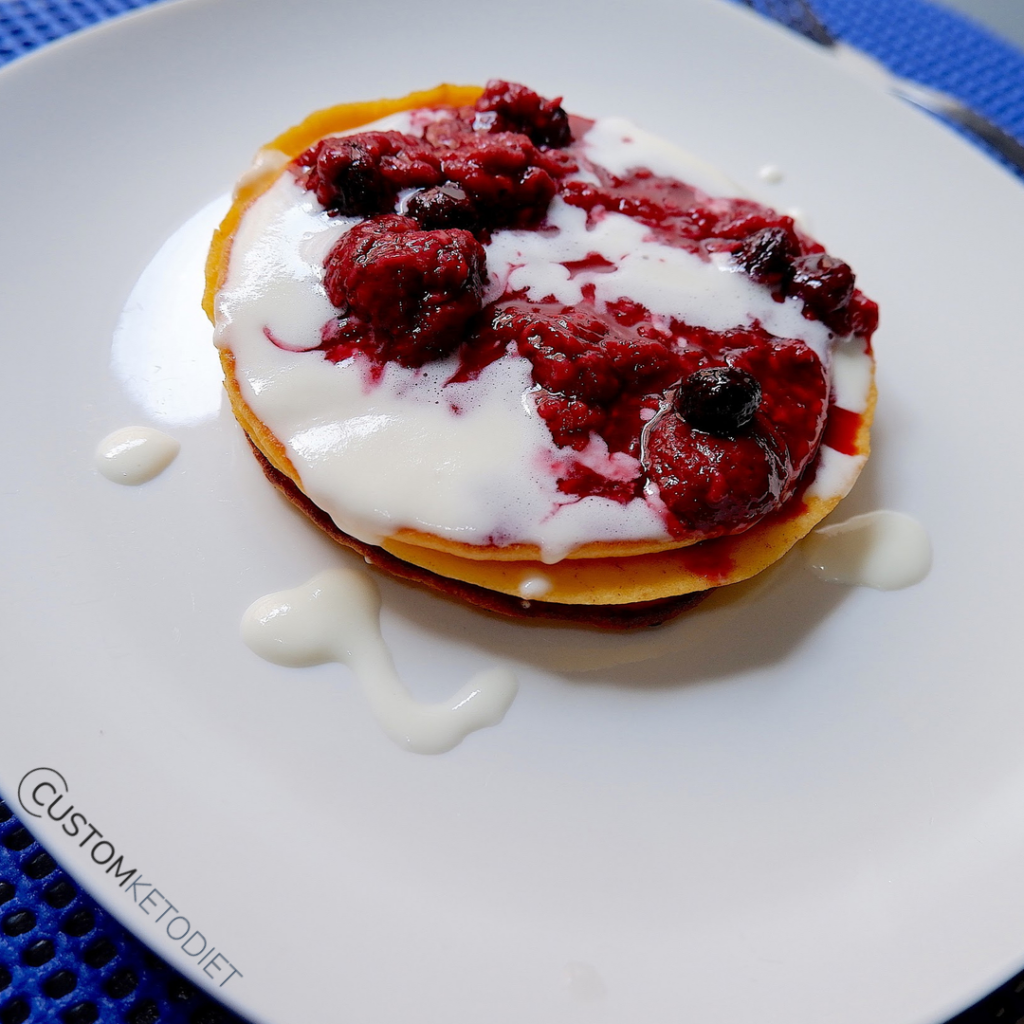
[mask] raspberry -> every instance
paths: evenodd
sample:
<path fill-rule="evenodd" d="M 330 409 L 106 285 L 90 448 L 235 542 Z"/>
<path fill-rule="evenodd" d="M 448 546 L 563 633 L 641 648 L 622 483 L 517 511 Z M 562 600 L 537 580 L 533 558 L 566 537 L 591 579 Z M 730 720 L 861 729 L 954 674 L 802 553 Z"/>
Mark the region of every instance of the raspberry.
<path fill-rule="evenodd" d="M 470 136 L 456 149 L 440 152 L 443 177 L 461 187 L 478 211 L 484 224 L 489 228 L 508 227 L 522 228 L 535 227 L 543 219 L 556 190 L 555 180 L 551 172 L 561 173 L 561 169 L 543 156 L 525 136 L 511 133 Z"/>
<path fill-rule="evenodd" d="M 557 445 L 582 450 L 589 441 L 591 432 L 598 431 L 615 451 L 635 451 L 638 447 L 640 405 L 648 394 L 662 391 L 679 377 L 680 363 L 671 335 L 641 334 L 650 324 L 641 324 L 636 332 L 620 326 L 613 318 L 579 307 L 538 306 L 512 302 L 492 309 L 490 322 L 476 332 L 463 352 L 463 361 L 468 364 L 472 353 L 480 352 L 494 359 L 510 346 L 532 363 L 532 379 L 543 389 L 537 403 L 538 412 L 546 422 Z"/>
<path fill-rule="evenodd" d="M 474 133 L 475 118 L 472 108 L 465 107 L 452 111 L 450 116 L 433 122 L 427 125 L 424 131 L 424 137 L 427 143 L 434 147 L 442 149 L 456 149 L 468 138 L 472 137 Z"/>
<path fill-rule="evenodd" d="M 772 339 L 729 352 L 728 359 L 730 365 L 747 373 L 761 384 L 762 396 L 755 422 L 764 425 L 770 424 L 779 444 L 784 448 L 789 469 L 794 482 L 815 452 L 823 429 L 828 400 L 828 386 L 820 360 L 808 346 L 797 340 Z"/>
<path fill-rule="evenodd" d="M 581 449 L 585 447 L 592 431 L 600 431 L 607 418 L 607 407 L 619 394 L 622 384 L 614 371 L 612 358 L 604 349 L 602 343 L 612 329 L 610 324 L 578 308 L 561 309 L 511 304 L 495 309 L 490 324 L 474 336 L 473 347 L 498 348 L 498 343 L 511 344 L 532 363 L 532 378 L 544 390 L 537 402 L 538 413 L 546 422 L 556 444 Z"/>
<path fill-rule="evenodd" d="M 787 463 L 769 436 L 761 432 L 729 440 L 698 432 L 678 417 L 666 415 L 651 432 L 647 447 L 647 468 L 650 478 L 658 487 L 661 498 L 685 530 L 715 535 L 755 521 L 777 505 L 787 480 Z"/>
<path fill-rule="evenodd" d="M 763 229 L 780 225 L 780 218 L 775 212 L 750 200 L 738 199 L 713 199 L 708 205 L 709 209 L 718 215 L 710 230 L 713 237 L 734 240 L 743 240 Z"/>
<path fill-rule="evenodd" d="M 560 105 L 561 97 L 549 101 L 525 86 L 500 80 L 490 80 L 475 105 L 475 110 L 482 114 L 493 113 L 492 119 L 477 118 L 474 126 L 485 127 L 490 131 L 512 131 L 527 135 L 536 146 L 563 147 L 573 142 L 568 115 Z"/>
<path fill-rule="evenodd" d="M 501 308 L 492 321 L 491 330 L 515 342 L 521 355 L 529 359 L 533 366 L 533 378 L 543 389 L 594 405 L 605 405 L 615 399 L 623 384 L 615 372 L 612 357 L 604 348 L 604 343 L 612 329 L 610 324 L 580 308 L 547 311 L 539 308 L 511 305 Z"/>
<path fill-rule="evenodd" d="M 304 184 L 332 215 L 367 217 L 394 212 L 399 193 L 408 189 L 424 190 L 410 200 L 407 211 L 426 228 L 461 228 L 477 232 L 502 227 L 530 228 L 540 224 L 556 191 L 556 180 L 578 168 L 572 155 L 557 149 L 539 148 L 564 146 L 571 142 L 567 116 L 556 101 L 546 100 L 523 86 L 493 81 L 476 108 L 459 108 L 426 126 L 423 139 L 397 132 L 365 132 L 323 139 L 297 158 L 297 168 L 305 170 Z"/>
<path fill-rule="evenodd" d="M 561 447 L 571 447 L 581 451 L 586 447 L 592 432 L 600 432 L 606 421 L 608 415 L 605 410 L 591 405 L 581 400 L 543 393 L 537 401 L 537 411 L 548 427 L 556 444 Z"/>
<path fill-rule="evenodd" d="M 593 217 L 596 210 L 620 213 L 638 220 L 652 229 L 659 241 L 677 245 L 687 239 L 698 239 L 700 234 L 690 216 L 696 200 L 696 192 L 692 187 L 674 179 L 660 177 L 645 169 L 634 170 L 625 178 L 616 178 L 598 168 L 599 183 L 575 181 L 567 182 L 562 189 L 562 196 L 568 204 L 587 210 Z"/>
<path fill-rule="evenodd" d="M 480 310 L 486 275 L 484 250 L 471 234 L 460 229 L 423 231 L 413 219 L 393 214 L 371 219 L 355 226 L 338 241 L 325 260 L 325 287 L 330 301 L 342 311 L 337 325 L 325 328 L 324 345 L 349 345 L 361 348 L 375 358 L 414 367 L 449 354 L 461 343 L 467 322 Z"/>
<path fill-rule="evenodd" d="M 396 132 L 366 132 L 357 134 L 323 139 L 298 158 L 298 165 L 309 168 L 306 185 L 329 212 L 349 216 L 371 216 L 394 210 L 397 193 L 403 189 L 429 187 L 440 183 L 439 162 L 431 147 L 415 137 Z"/>
<path fill-rule="evenodd" d="M 629 385 L 632 390 L 660 390 L 661 384 L 675 376 L 678 372 L 679 358 L 673 350 L 671 337 L 643 337 L 644 325 L 640 325 L 635 336 L 610 334 L 604 343 L 604 349 L 611 361 L 613 371 L 619 379 Z"/>
<path fill-rule="evenodd" d="M 696 531 L 711 536 L 738 531 L 789 499 L 818 446 L 825 420 L 829 390 L 819 358 L 800 341 L 773 338 L 758 328 L 719 333 L 691 330 L 691 345 L 680 353 L 684 381 L 677 394 L 684 415 L 662 417 L 649 433 L 645 468 L 684 533 Z M 702 389 L 720 379 L 740 385 L 733 397 L 733 418 L 728 430 L 708 430 L 712 423 L 701 420 L 700 396 L 686 395 L 690 388 Z M 735 407 L 740 407 L 739 420 L 750 414 L 744 425 L 736 427 Z M 760 391 L 760 402 L 754 403 L 755 392 Z M 692 400 L 697 411 L 686 408 Z"/>

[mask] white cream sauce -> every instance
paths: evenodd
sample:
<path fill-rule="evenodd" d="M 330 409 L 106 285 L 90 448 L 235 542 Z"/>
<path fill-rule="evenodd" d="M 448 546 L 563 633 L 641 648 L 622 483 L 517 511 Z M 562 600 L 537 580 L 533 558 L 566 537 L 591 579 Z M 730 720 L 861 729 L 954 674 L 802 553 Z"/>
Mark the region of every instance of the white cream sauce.
<path fill-rule="evenodd" d="M 379 628 L 380 594 L 369 573 L 348 569 L 332 569 L 321 573 L 299 587 L 269 595 L 254 602 L 244 614 L 241 625 L 242 639 L 256 654 L 276 664 L 301 668 L 335 661 L 347 665 L 357 677 L 374 716 L 391 739 L 412 752 L 427 754 L 446 752 L 460 743 L 470 732 L 500 723 L 517 693 L 517 681 L 511 670 L 500 666 L 480 672 L 446 701 L 432 704 L 418 702 L 401 682 Z"/>
<path fill-rule="evenodd" d="M 607 117 L 596 120 L 582 141 L 586 157 L 618 177 L 625 177 L 632 168 L 645 167 L 660 176 L 676 178 L 698 188 L 710 195 L 739 195 L 740 187 L 721 170 L 627 120 L 621 117 Z"/>
<path fill-rule="evenodd" d="M 837 495 L 843 496 L 850 492 L 866 461 L 866 457 L 859 455 L 848 455 L 824 445 L 820 448 L 814 478 L 805 491 L 806 497 L 827 500 Z"/>
<path fill-rule="evenodd" d="M 153 479 L 165 470 L 176 457 L 180 449 L 180 443 L 174 438 L 160 431 L 144 426 L 132 426 L 119 429 L 106 436 L 98 445 L 94 457 L 94 464 L 98 471 L 109 480 L 126 485 L 137 485 Z"/>
<path fill-rule="evenodd" d="M 894 590 L 912 586 L 925 578 L 931 569 L 932 553 L 930 538 L 922 524 L 910 516 L 890 510 L 879 510 L 819 528 L 803 540 L 802 549 L 806 563 L 817 576 L 829 582 L 870 587 L 881 590 Z"/>
<path fill-rule="evenodd" d="M 525 576 L 520 582 L 518 588 L 519 594 L 522 598 L 531 599 L 541 599 L 554 587 L 552 581 L 549 577 L 539 573 L 535 573 Z"/>
<path fill-rule="evenodd" d="M 586 210 L 570 206 L 557 196 L 549 208 L 547 222 L 557 233 L 529 231 L 499 231 L 486 248 L 490 281 L 484 302 L 497 300 L 506 290 L 525 290 L 535 302 L 550 297 L 565 305 L 579 304 L 585 284 L 593 286 L 597 308 L 624 297 L 632 298 L 665 320 L 675 317 L 692 325 L 722 331 L 758 320 L 772 335 L 803 340 L 827 363 L 831 333 L 821 322 L 804 319 L 802 301 L 792 296 L 777 303 L 767 289 L 758 285 L 725 254 L 716 254 L 709 262 L 690 252 L 654 241 L 647 226 L 622 214 L 608 213 L 595 223 L 588 224 Z M 582 271 L 574 275 L 562 264 L 582 260 L 594 252 L 616 266 L 612 271 Z"/>
<path fill-rule="evenodd" d="M 851 412 L 862 413 L 867 409 L 870 396 L 873 377 L 873 363 L 867 353 L 866 343 L 862 339 L 853 338 L 837 341 L 832 350 L 832 372 L 831 379 L 833 399 L 836 405 Z"/>
<path fill-rule="evenodd" d="M 668 538 L 657 493 L 623 504 L 609 498 L 559 493 L 555 469 L 601 456 L 593 443 L 584 454 L 557 448 L 534 406 L 530 363 L 522 357 L 506 356 L 487 366 L 475 382 L 445 386 L 458 364 L 454 357 L 416 370 L 389 363 L 379 384 L 368 385 L 358 359 L 332 365 L 316 352 L 322 326 L 336 314 L 323 288 L 323 259 L 355 219 L 328 217 L 311 194 L 286 174 L 248 210 L 234 242 L 228 278 L 216 305 L 216 343 L 234 352 L 239 383 L 250 407 L 284 444 L 308 497 L 330 514 L 341 531 L 373 544 L 405 527 L 473 544 L 533 543 L 547 562 L 556 562 L 584 542 Z M 644 225 L 613 212 L 588 224 L 585 212 L 556 198 L 550 206 L 546 231 L 497 231 L 486 248 L 489 283 L 484 301 L 493 301 L 510 288 L 525 290 L 531 299 L 579 303 L 584 285 L 593 285 L 597 306 L 626 296 L 644 304 L 656 316 L 721 330 L 758 321 L 777 336 L 803 339 L 829 368 L 834 339 L 821 322 L 804 319 L 799 299 L 777 302 L 724 255 L 710 261 L 653 240 Z M 718 191 L 737 192 L 728 179 L 673 146 L 619 119 L 598 120 L 582 141 L 589 159 L 614 171 L 641 166 Z M 864 407 L 871 364 L 862 347 L 847 360 L 861 369 L 844 373 L 844 400 Z M 856 476 L 850 465 L 821 477 L 816 486 L 844 494 Z M 594 252 L 615 266 L 611 271 L 570 273 L 563 263 L 583 260 Z M 392 116 L 376 127 L 409 131 L 423 130 L 413 114 Z M 603 472 L 613 476 L 626 468 L 605 452 Z M 281 344 L 268 344 L 265 327 Z"/>

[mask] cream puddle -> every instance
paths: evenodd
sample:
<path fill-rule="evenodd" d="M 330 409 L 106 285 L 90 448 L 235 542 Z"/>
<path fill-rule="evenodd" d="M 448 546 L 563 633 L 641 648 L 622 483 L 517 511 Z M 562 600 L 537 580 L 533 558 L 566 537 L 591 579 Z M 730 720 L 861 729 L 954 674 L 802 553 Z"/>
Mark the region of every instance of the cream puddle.
<path fill-rule="evenodd" d="M 829 582 L 870 587 L 881 590 L 895 590 L 911 586 L 923 580 L 931 568 L 932 554 L 930 539 L 922 524 L 905 514 L 887 510 L 881 510 L 853 517 L 844 522 L 820 528 L 807 537 L 803 544 L 803 554 L 808 565 L 819 578 Z"/>
<path fill-rule="evenodd" d="M 100 473 L 111 481 L 128 485 L 137 485 L 153 479 L 169 466 L 180 450 L 180 444 L 177 440 L 162 432 L 148 427 L 132 426 L 117 430 L 106 436 L 97 447 L 94 458 L 95 466 Z"/>
<path fill-rule="evenodd" d="M 271 594 L 254 602 L 244 614 L 241 625 L 242 639 L 256 654 L 273 663 L 291 667 L 304 667 L 337 661 L 352 668 L 375 717 L 388 736 L 405 749 L 425 754 L 446 752 L 460 743 L 470 732 L 500 723 L 517 693 L 517 681 L 511 670 L 499 666 L 479 673 L 447 700 L 432 704 L 417 702 L 399 679 L 390 652 L 381 635 L 379 622 L 380 594 L 371 576 L 358 570 L 332 569 L 321 573 L 299 587 Z"/>

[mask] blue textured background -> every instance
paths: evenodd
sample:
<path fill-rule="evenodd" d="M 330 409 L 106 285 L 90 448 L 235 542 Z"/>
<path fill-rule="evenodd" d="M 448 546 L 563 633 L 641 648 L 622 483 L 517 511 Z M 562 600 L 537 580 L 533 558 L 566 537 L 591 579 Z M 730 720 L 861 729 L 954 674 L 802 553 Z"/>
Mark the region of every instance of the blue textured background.
<path fill-rule="evenodd" d="M 76 886 L 0 801 L 0 1024 L 55 1022 L 70 1024 L 224 1024 L 241 1020 L 212 1001 L 145 948 Z M 1024 142 L 1024 55 L 1007 43 L 957 15 L 919 0 L 817 0 L 816 7 L 832 31 L 885 63 L 896 73 L 951 92 Z M 151 0 L 66 0 L 59 2 L 0 0 L 0 64 L 9 62 L 54 39 L 110 17 L 146 5 Z M 1024 1019 L 1024 973 L 955 1019 L 955 1024 L 1008 1024 Z"/>
<path fill-rule="evenodd" d="M 0 63 L 5 63 L 59 37 L 138 7 L 146 6 L 153 0 L 68 0 L 64 2 L 35 2 L 31 0 L 0 0 Z"/>

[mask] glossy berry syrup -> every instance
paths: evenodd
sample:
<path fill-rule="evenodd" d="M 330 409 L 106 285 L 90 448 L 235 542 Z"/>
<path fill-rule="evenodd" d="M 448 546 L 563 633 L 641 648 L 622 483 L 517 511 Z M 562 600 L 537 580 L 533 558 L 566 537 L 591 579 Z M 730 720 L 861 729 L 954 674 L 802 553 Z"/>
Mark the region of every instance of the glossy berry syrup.
<path fill-rule="evenodd" d="M 853 271 L 795 228 L 793 220 L 749 200 L 712 198 L 684 183 L 637 167 L 619 177 L 587 160 L 579 140 L 590 125 L 522 85 L 491 81 L 474 106 L 440 111 L 419 136 L 371 131 L 322 140 L 296 160 L 292 171 L 330 214 L 363 218 L 338 241 L 325 261 L 325 289 L 338 314 L 323 327 L 320 349 L 330 362 L 362 357 L 377 375 L 389 361 L 413 368 L 459 353 L 453 382 L 471 380 L 491 362 L 509 354 L 529 360 L 534 389 L 530 397 L 557 447 L 567 453 L 556 469 L 560 491 L 576 496 L 599 495 L 625 503 L 640 498 L 656 504 L 674 536 L 708 537 L 740 532 L 791 498 L 821 444 L 829 406 L 829 381 L 817 355 L 801 340 L 775 337 L 758 324 L 719 332 L 655 315 L 630 298 L 598 303 L 593 284 L 584 286 L 582 303 L 533 302 L 512 290 L 485 307 L 486 247 L 498 230 L 548 231 L 545 218 L 556 195 L 595 224 L 612 212 L 643 224 L 650 239 L 708 260 L 726 258 L 775 299 L 798 298 L 805 318 L 819 321 L 836 336 L 856 334 L 868 340 L 877 324 L 877 307 L 856 289 Z M 563 265 L 569 277 L 615 270 L 611 261 L 596 253 Z M 852 451 L 851 426 L 838 410 L 828 435 L 839 451 Z M 594 443 L 618 460 L 614 474 L 594 467 Z"/>

